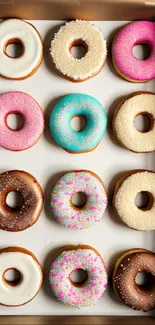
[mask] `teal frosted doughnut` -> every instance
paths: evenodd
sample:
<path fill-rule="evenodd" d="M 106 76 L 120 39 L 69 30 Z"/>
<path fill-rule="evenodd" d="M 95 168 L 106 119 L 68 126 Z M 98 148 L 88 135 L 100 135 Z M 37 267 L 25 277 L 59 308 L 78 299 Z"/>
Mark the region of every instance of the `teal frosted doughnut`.
<path fill-rule="evenodd" d="M 91 96 L 84 94 L 71 94 L 61 98 L 54 107 L 51 114 L 50 119 L 50 130 L 54 140 L 60 146 L 69 151 L 74 152 L 82 152 L 92 150 L 101 140 L 105 132 L 107 124 L 107 117 L 105 112 L 102 106 L 97 99 Z M 85 127 L 82 131 L 78 132 L 72 129 L 71 124 L 71 119 L 78 115 L 84 116 L 87 122 Z"/>

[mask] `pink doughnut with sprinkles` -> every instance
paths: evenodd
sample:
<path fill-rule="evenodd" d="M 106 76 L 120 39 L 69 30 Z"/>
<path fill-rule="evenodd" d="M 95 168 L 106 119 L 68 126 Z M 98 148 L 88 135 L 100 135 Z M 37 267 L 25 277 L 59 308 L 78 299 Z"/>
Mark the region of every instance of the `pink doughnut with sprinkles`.
<path fill-rule="evenodd" d="M 102 259 L 99 253 L 92 247 L 85 245 L 81 245 L 77 246 L 67 246 L 60 250 L 55 259 L 52 263 L 50 268 L 49 279 L 50 285 L 53 292 L 60 301 L 66 305 L 72 306 L 78 308 L 92 306 L 96 304 L 98 300 L 102 297 L 107 287 L 107 275 L 106 268 Z M 71 273 L 76 270 L 84 270 L 87 276 L 84 282 L 80 283 L 73 282 L 71 279 Z"/>
<path fill-rule="evenodd" d="M 87 229 L 96 224 L 101 220 L 103 216 L 108 202 L 105 188 L 103 183 L 99 177 L 94 173 L 90 171 L 84 170 L 77 171 L 72 171 L 68 173 L 61 177 L 54 187 L 51 197 L 51 205 L 52 211 L 57 220 L 67 228 L 80 229 Z M 82 206 L 77 206 L 73 205 L 72 200 L 73 195 L 78 192 L 82 192 L 86 198 L 86 203 Z"/>
<path fill-rule="evenodd" d="M 27 149 L 32 146 L 36 143 L 43 132 L 44 128 L 44 118 L 43 113 L 38 103 L 29 95 L 22 92 L 8 92 L 0 95 L 0 146 L 13 151 L 19 151 Z M 18 130 L 14 130 L 9 127 L 7 123 L 7 117 L 11 114 L 19 114 L 23 117 L 24 121 L 24 126 Z"/>
<path fill-rule="evenodd" d="M 112 52 L 113 63 L 115 68 L 120 75 L 127 80 L 133 82 L 146 82 L 155 78 L 155 23 L 148 21 L 136 21 L 138 22 L 133 22 L 127 25 L 123 28 L 118 33 L 113 41 Z M 147 44 L 150 50 L 150 54 L 148 58 L 144 60 L 140 60 L 134 56 L 132 51 L 134 46 L 139 44 Z"/>

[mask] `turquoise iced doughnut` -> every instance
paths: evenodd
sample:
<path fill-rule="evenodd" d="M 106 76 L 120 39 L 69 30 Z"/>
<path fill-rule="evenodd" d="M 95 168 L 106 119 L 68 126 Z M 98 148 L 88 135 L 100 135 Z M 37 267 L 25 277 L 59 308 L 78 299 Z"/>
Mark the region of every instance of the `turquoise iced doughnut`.
<path fill-rule="evenodd" d="M 50 130 L 53 138 L 58 145 L 62 147 L 66 150 L 72 152 L 76 152 L 78 153 L 93 150 L 98 144 L 101 140 L 105 132 L 107 124 L 107 117 L 105 112 L 102 106 L 97 99 L 91 96 L 84 94 L 70 94 L 60 99 L 54 107 L 51 114 L 50 119 Z M 84 116 L 87 122 L 85 127 L 82 131 L 78 132 L 72 129 L 70 121 L 73 117 L 79 115 Z"/>

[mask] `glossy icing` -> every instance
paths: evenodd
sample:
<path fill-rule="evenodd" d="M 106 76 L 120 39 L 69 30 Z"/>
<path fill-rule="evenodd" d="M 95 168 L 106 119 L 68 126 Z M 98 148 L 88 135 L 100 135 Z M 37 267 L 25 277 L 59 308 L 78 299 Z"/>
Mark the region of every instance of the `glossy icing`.
<path fill-rule="evenodd" d="M 140 82 L 148 81 L 155 78 L 155 36 L 154 38 L 155 32 L 155 23 L 148 21 L 136 21 L 138 22 L 133 22 L 127 25 L 121 29 L 114 40 L 112 49 L 112 53 L 114 64 L 118 70 L 118 72 L 128 78 L 132 81 L 136 81 Z M 150 49 L 150 54 L 148 58 L 144 60 L 140 60 L 135 57 L 132 52 L 133 47 L 137 44 L 141 44 L 143 43 L 147 43 Z"/>
<path fill-rule="evenodd" d="M 49 276 L 50 286 L 57 298 L 66 305 L 80 308 L 90 306 L 94 306 L 104 293 L 106 289 L 107 285 L 107 275 L 105 267 L 103 262 L 100 256 L 95 253 L 92 249 L 78 249 L 76 250 L 64 251 L 58 255 L 58 256 L 55 260 L 51 265 Z M 82 269 L 87 272 L 88 278 L 86 282 L 82 286 L 78 287 L 71 284 L 70 278 L 70 274 L 77 269 Z"/>
<path fill-rule="evenodd" d="M 31 255 L 23 253 L 19 251 L 14 252 L 4 252 L 0 254 L 0 304 L 11 306 L 16 306 L 24 304 L 34 298 L 40 288 L 42 280 L 42 273 L 40 265 L 35 261 Z M 16 269 L 22 274 L 22 279 L 20 283 L 14 286 L 7 284 L 3 279 L 3 273 L 8 269 Z"/>
<path fill-rule="evenodd" d="M 50 127 L 51 133 L 56 143 L 67 150 L 74 152 L 81 152 L 88 151 L 95 147 L 101 140 L 105 132 L 107 124 L 107 117 L 105 112 L 101 104 L 94 97 L 84 94 L 80 94 L 70 94 L 60 99 L 54 107 L 51 114 L 50 119 Z M 81 131 L 77 132 L 72 129 L 70 121 L 75 115 L 81 115 L 85 117 L 87 121 L 85 128 Z"/>
<path fill-rule="evenodd" d="M 28 23 L 22 20 L 18 19 L 8 19 L 1 22 L 0 27 L 0 74 L 6 78 L 17 79 L 23 78 L 32 73 L 33 70 L 39 65 L 42 58 L 43 47 L 41 39 L 38 33 L 34 27 Z M 4 53 L 5 46 L 8 41 L 12 40 L 17 39 L 23 44 L 24 50 L 23 54 L 19 57 L 15 58 L 10 57 Z"/>
<path fill-rule="evenodd" d="M 20 92 L 8 92 L 0 95 L 0 146 L 10 150 L 17 151 L 24 150 L 32 146 L 36 143 L 43 132 L 44 128 L 44 118 L 43 113 L 39 105 L 32 97 L 27 94 Z M 7 122 L 7 116 L 14 113 L 18 113 L 23 116 L 24 120 L 24 126 L 19 130 L 13 130 L 8 127 Z"/>

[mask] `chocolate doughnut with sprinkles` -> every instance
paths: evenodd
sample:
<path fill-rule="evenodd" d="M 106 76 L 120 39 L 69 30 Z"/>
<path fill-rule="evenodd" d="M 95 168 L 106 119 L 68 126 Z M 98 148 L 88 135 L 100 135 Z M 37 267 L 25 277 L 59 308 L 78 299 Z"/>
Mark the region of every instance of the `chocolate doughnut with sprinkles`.
<path fill-rule="evenodd" d="M 33 225 L 38 219 L 40 215 L 43 205 L 43 193 L 41 188 L 39 184 L 35 178 L 30 174 L 24 171 L 13 170 L 9 171 L 0 174 L 0 229 L 13 232 L 25 230 L 27 228 Z M 22 200 L 22 204 L 18 207 L 12 208 L 6 203 L 7 195 L 11 192 L 17 192 L 21 194 Z"/>
<path fill-rule="evenodd" d="M 151 310 L 155 308 L 155 254 L 152 252 L 145 249 L 133 249 L 128 251 L 120 257 L 116 263 L 113 274 L 113 287 L 116 294 L 124 303 L 124 304 L 128 306 L 135 310 L 140 310 L 145 312 Z M 142 272 L 147 274 L 147 280 L 145 285 L 138 285 L 136 281 L 137 274 Z"/>

